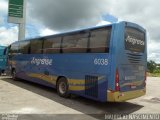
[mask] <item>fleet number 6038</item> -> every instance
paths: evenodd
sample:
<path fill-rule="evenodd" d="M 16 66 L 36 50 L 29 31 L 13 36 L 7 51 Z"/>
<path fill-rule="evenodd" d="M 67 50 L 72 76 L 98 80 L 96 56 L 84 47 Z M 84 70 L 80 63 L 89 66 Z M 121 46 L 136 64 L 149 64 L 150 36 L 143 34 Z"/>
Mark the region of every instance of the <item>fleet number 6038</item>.
<path fill-rule="evenodd" d="M 108 65 L 108 59 L 101 59 L 97 58 L 95 59 L 94 60 L 94 64 L 97 65 Z"/>

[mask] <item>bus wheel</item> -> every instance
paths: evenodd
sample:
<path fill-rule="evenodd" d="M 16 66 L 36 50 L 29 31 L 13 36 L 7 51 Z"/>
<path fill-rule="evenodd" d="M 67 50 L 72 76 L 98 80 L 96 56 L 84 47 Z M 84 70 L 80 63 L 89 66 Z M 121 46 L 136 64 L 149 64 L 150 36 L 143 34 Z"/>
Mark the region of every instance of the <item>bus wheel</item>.
<path fill-rule="evenodd" d="M 59 79 L 57 83 L 57 91 L 59 95 L 59 96 L 64 97 L 66 98 L 70 96 L 68 92 L 68 83 L 66 79 L 66 78 L 63 77 Z"/>
<path fill-rule="evenodd" d="M 16 80 L 16 70 L 14 68 L 12 71 L 12 79 L 15 80 Z"/>

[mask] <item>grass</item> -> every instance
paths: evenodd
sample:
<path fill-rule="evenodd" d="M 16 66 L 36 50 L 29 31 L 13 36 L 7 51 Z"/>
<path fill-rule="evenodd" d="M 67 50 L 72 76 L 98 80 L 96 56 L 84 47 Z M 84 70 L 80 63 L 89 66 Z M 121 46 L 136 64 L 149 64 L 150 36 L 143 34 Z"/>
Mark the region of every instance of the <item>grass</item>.
<path fill-rule="evenodd" d="M 154 77 L 160 77 L 160 73 L 147 73 L 147 76 Z"/>

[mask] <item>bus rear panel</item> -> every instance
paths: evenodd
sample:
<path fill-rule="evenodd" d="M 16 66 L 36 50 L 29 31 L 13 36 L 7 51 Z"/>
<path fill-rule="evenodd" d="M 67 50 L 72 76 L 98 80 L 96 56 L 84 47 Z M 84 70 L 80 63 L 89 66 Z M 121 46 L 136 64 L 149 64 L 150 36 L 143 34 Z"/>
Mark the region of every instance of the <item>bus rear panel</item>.
<path fill-rule="evenodd" d="M 115 40 L 121 41 L 123 42 L 116 42 L 118 43 L 116 49 L 115 56 L 115 67 L 113 68 L 115 72 L 115 77 L 112 78 L 115 83 L 114 87 L 110 90 L 108 90 L 108 101 L 124 101 L 135 98 L 145 95 L 146 91 L 146 69 L 147 57 L 146 48 L 147 44 L 146 39 L 146 31 L 141 27 L 135 24 L 126 22 L 119 25 L 119 32 L 117 29 L 118 34 L 122 34 L 116 36 L 122 36 L 118 38 Z"/>

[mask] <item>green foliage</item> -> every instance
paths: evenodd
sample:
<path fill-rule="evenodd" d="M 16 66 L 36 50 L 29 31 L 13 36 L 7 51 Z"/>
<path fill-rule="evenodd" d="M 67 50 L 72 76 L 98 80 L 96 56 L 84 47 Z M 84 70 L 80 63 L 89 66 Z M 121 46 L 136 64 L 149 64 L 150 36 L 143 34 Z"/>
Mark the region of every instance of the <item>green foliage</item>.
<path fill-rule="evenodd" d="M 158 64 L 151 60 L 152 61 L 148 61 L 147 64 L 148 74 L 146 75 L 150 76 L 155 77 L 160 77 L 160 64 Z"/>
<path fill-rule="evenodd" d="M 155 77 L 160 77 L 160 73 L 149 73 L 148 76 Z"/>
<path fill-rule="evenodd" d="M 160 73 L 160 68 L 159 67 L 155 69 L 154 72 L 155 73 Z"/>
<path fill-rule="evenodd" d="M 148 63 L 147 61 L 147 67 L 150 73 L 153 73 L 156 69 L 157 64 L 153 61 L 151 59 Z"/>

